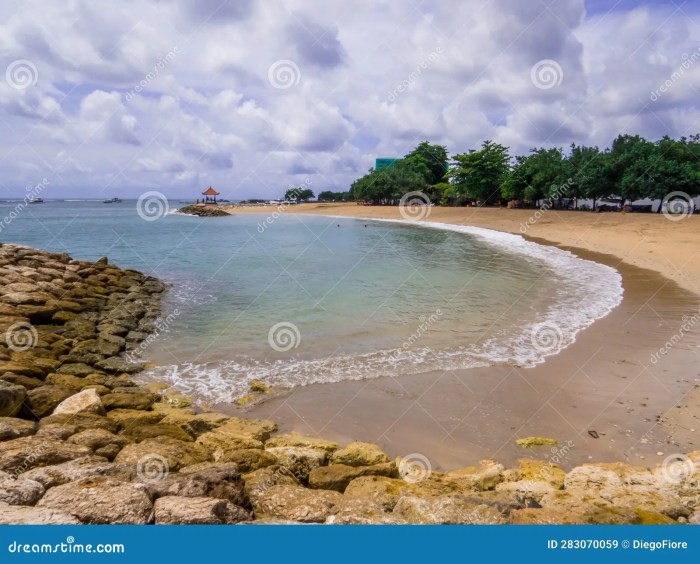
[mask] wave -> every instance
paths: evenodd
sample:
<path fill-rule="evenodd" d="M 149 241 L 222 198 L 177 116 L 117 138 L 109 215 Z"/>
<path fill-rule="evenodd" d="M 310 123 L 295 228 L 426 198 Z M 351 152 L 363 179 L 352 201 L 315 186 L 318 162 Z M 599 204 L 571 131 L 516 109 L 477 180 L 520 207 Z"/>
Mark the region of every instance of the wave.
<path fill-rule="evenodd" d="M 251 380 L 262 380 L 276 389 L 287 389 L 314 384 L 366 379 L 407 374 L 466 369 L 501 364 L 530 367 L 545 361 L 546 357 L 557 354 L 575 342 L 578 333 L 608 314 L 621 303 L 623 294 L 622 277 L 616 270 L 606 265 L 577 257 L 569 251 L 528 241 L 521 236 L 482 228 L 429 222 L 414 223 L 401 220 L 382 220 L 371 218 L 351 218 L 360 221 L 378 221 L 453 232 L 472 236 L 504 253 L 514 254 L 543 268 L 558 281 L 557 290 L 546 311 L 539 312 L 535 322 L 499 332 L 480 344 L 437 349 L 419 348 L 382 350 L 361 354 L 314 359 L 294 358 L 265 363 L 242 355 L 222 362 L 160 366 L 149 371 L 145 375 L 167 383 L 201 401 L 212 403 L 233 401 L 247 394 Z"/>

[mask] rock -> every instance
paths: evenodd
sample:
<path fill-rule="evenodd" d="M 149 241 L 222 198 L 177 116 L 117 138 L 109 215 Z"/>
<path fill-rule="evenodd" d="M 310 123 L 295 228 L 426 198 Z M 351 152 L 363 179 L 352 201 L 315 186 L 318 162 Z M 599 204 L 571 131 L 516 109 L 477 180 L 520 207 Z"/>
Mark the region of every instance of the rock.
<path fill-rule="evenodd" d="M 111 445 L 118 447 L 117 452 L 127 444 L 129 443 L 128 439 L 114 434 L 104 429 L 87 429 L 71 436 L 68 440 L 69 443 L 85 446 L 95 451 Z M 106 458 L 115 458 L 113 456 Z"/>
<path fill-rule="evenodd" d="M 214 206 L 200 205 L 188 205 L 178 210 L 180 213 L 188 215 L 194 215 L 204 217 L 223 217 L 231 215 L 225 211 Z"/>
<path fill-rule="evenodd" d="M 524 448 L 532 448 L 538 446 L 547 446 L 549 445 L 556 446 L 559 444 L 557 440 L 549 438 L 541 437 L 527 437 L 525 438 L 517 439 L 516 444 Z"/>
<path fill-rule="evenodd" d="M 9 417 L 0 417 L 0 441 L 5 441 L 32 435 L 36 432 L 36 425 L 33 421 L 29 421 L 17 418 Z"/>
<path fill-rule="evenodd" d="M 74 432 L 79 432 L 88 429 L 104 429 L 113 433 L 117 432 L 119 428 L 119 423 L 110 418 L 94 414 L 81 413 L 79 414 L 58 414 L 43 418 L 39 423 L 39 427 L 40 431 L 47 426 L 54 426 L 58 425 L 69 426 L 74 429 Z"/>
<path fill-rule="evenodd" d="M 216 428 L 221 426 L 228 421 L 231 417 L 217 413 L 205 413 L 195 414 L 191 408 L 187 407 L 183 408 L 174 408 L 161 411 L 166 414 L 162 422 L 179 426 L 192 436 L 197 437 Z"/>
<path fill-rule="evenodd" d="M 227 451 L 217 458 L 215 453 L 214 457 L 217 463 L 236 463 L 240 472 L 245 473 L 251 472 L 259 469 L 277 464 L 278 460 L 276 456 L 270 452 L 259 449 L 243 449 L 237 450 Z"/>
<path fill-rule="evenodd" d="M 558 466 L 542 460 L 522 459 L 517 460 L 518 466 L 514 469 L 503 471 L 503 479 L 505 482 L 514 481 L 524 481 L 545 482 L 556 489 L 563 489 L 566 473 Z"/>
<path fill-rule="evenodd" d="M 295 433 L 289 433 L 272 436 L 265 443 L 266 448 L 287 447 L 298 447 L 318 449 L 331 453 L 338 449 L 339 445 L 334 442 L 312 437 L 308 437 Z"/>
<path fill-rule="evenodd" d="M 155 399 L 152 394 L 143 392 L 139 393 L 114 392 L 106 394 L 101 398 L 105 407 L 108 411 L 119 408 L 124 409 L 147 410 L 151 407 Z"/>
<path fill-rule="evenodd" d="M 263 443 L 249 435 L 242 435 L 238 434 L 234 431 L 226 430 L 220 431 L 219 427 L 212 431 L 204 433 L 196 439 L 197 444 L 201 445 L 212 453 L 215 460 L 220 459 L 232 451 L 244 449 L 263 449 Z"/>
<path fill-rule="evenodd" d="M 245 484 L 245 491 L 252 504 L 255 505 L 255 501 L 268 489 L 274 485 L 286 485 L 299 486 L 299 482 L 291 473 L 287 468 L 276 466 L 269 466 L 271 467 L 262 468 L 244 475 L 243 477 Z"/>
<path fill-rule="evenodd" d="M 279 462 L 280 466 L 288 468 L 296 478 L 302 482 L 308 482 L 309 472 L 326 464 L 328 457 L 328 451 L 320 449 L 304 447 L 282 446 L 265 449 L 270 453 L 274 455 Z"/>
<path fill-rule="evenodd" d="M 133 374 L 142 370 L 143 366 L 141 363 L 131 363 L 119 357 L 111 357 L 97 362 L 96 364 L 100 369 L 108 373 L 116 374 L 123 373 Z"/>
<path fill-rule="evenodd" d="M 245 491 L 245 484 L 235 464 L 224 464 L 219 466 L 193 472 L 181 473 L 172 473 L 157 481 L 151 481 L 146 484 L 152 499 L 168 496 L 177 496 L 190 498 L 195 497 L 208 497 L 227 500 L 238 506 L 244 507 L 248 506 L 248 498 Z"/>
<path fill-rule="evenodd" d="M 539 524 L 546 524 L 550 525 L 563 524 L 585 524 L 586 522 L 581 517 L 562 511 L 550 508 L 526 508 L 513 511 L 510 516 L 510 522 L 514 524 L 530 525 Z"/>
<path fill-rule="evenodd" d="M 38 378 L 20 375 L 9 372 L 6 372 L 0 376 L 0 380 L 21 386 L 22 386 L 28 390 L 35 388 L 43 384 L 42 380 L 38 379 Z"/>
<path fill-rule="evenodd" d="M 162 465 L 164 469 L 167 465 L 167 471 L 174 472 L 187 466 L 211 460 L 211 454 L 199 444 L 180 441 L 167 437 L 160 437 L 156 439 L 146 439 L 139 443 L 126 445 L 117 456 L 115 462 L 137 466 L 140 461 L 143 466 L 153 459 L 157 460 L 164 459 L 167 463 Z"/>
<path fill-rule="evenodd" d="M 84 378 L 82 378 L 68 374 L 51 373 L 46 377 L 45 382 L 47 384 L 58 385 L 70 389 L 75 393 L 79 392 L 87 383 Z"/>
<path fill-rule="evenodd" d="M 333 509 L 333 514 L 326 518 L 325 524 L 358 524 L 362 525 L 379 524 L 408 524 L 403 518 L 395 514 L 387 512 L 386 508 L 375 500 L 371 499 L 355 498 L 347 499 L 343 498 Z"/>
<path fill-rule="evenodd" d="M 78 377 L 85 377 L 96 372 L 94 368 L 84 363 L 68 363 L 64 364 L 57 369 L 57 374 L 63 374 L 72 375 Z"/>
<path fill-rule="evenodd" d="M 412 524 L 501 524 L 506 522 L 502 514 L 495 508 L 485 504 L 479 504 L 475 500 L 456 494 L 454 495 L 437 497 L 428 499 L 409 496 L 401 497 L 394 508 L 394 513 Z"/>
<path fill-rule="evenodd" d="M 555 490 L 553 486 L 547 482 L 530 480 L 522 480 L 520 481 L 505 482 L 499 483 L 496 487 L 496 491 L 503 492 L 512 492 L 528 499 L 532 499 L 539 502 L 543 496 Z"/>
<path fill-rule="evenodd" d="M 301 487 L 286 485 L 273 485 L 265 490 L 253 503 L 253 507 L 256 518 L 266 518 L 290 520 L 306 523 L 322 523 L 333 514 L 336 507 L 342 503 L 343 497 L 340 493 L 334 491 L 316 490 L 311 490 Z"/>
<path fill-rule="evenodd" d="M 142 485 L 121 482 L 108 477 L 96 476 L 81 479 L 77 481 L 54 487 L 49 490 L 39 502 L 37 506 L 66 512 L 77 518 L 81 523 L 90 524 L 146 524 L 150 519 L 153 508 L 151 501 Z"/>
<path fill-rule="evenodd" d="M 180 427 L 175 425 L 161 423 L 157 423 L 152 425 L 143 425 L 139 426 L 133 425 L 126 427 L 122 434 L 124 436 L 135 442 L 140 442 L 145 439 L 160 437 L 167 437 L 186 442 L 191 442 L 195 439 Z"/>
<path fill-rule="evenodd" d="M 383 476 L 393 478 L 399 477 L 395 463 L 383 463 L 370 466 L 356 467 L 349 466 L 342 464 L 333 464 L 329 466 L 321 467 L 312 470 L 309 475 L 309 484 L 311 488 L 318 489 L 333 490 L 342 493 L 351 481 L 359 477 L 366 476 Z"/>
<path fill-rule="evenodd" d="M 28 418 L 35 418 L 40 419 L 51 414 L 59 404 L 72 395 L 72 391 L 62 386 L 50 385 L 44 385 L 29 391 L 22 410 L 21 414 Z"/>
<path fill-rule="evenodd" d="M 72 516 L 66 513 L 42 508 L 15 506 L 0 502 L 0 525 L 40 525 L 79 524 L 79 521 Z"/>
<path fill-rule="evenodd" d="M 37 481 L 47 489 L 92 476 L 105 476 L 126 482 L 133 480 L 137 474 L 134 466 L 109 463 L 102 456 L 86 456 L 60 464 L 32 469 L 20 475 L 19 477 Z"/>
<path fill-rule="evenodd" d="M 28 391 L 22 386 L 8 382 L 4 380 L 0 380 L 0 416 L 5 417 L 12 417 L 19 412 L 25 399 Z"/>
<path fill-rule="evenodd" d="M 57 464 L 91 454 L 90 449 L 52 439 L 35 436 L 28 436 L 0 443 L 0 470 L 16 475 L 36 467 Z"/>
<path fill-rule="evenodd" d="M 248 511 L 233 504 L 229 501 L 207 497 L 195 497 L 185 498 L 172 496 L 158 498 L 154 504 L 155 524 L 187 524 L 191 525 L 202 524 L 232 524 L 250 520 L 250 515 Z"/>
<path fill-rule="evenodd" d="M 90 413 L 100 415 L 104 415 L 105 411 L 100 397 L 94 389 L 87 389 L 69 397 L 60 403 L 55 409 L 53 415 L 67 414 Z"/>
<path fill-rule="evenodd" d="M 108 418 L 114 420 L 124 429 L 135 426 L 143 426 L 154 425 L 160 422 L 164 418 L 164 414 L 159 412 L 118 408 L 112 410 L 107 413 Z"/>
<path fill-rule="evenodd" d="M 376 444 L 359 442 L 352 442 L 342 449 L 336 451 L 331 455 L 330 464 L 342 464 L 355 467 L 364 466 L 370 466 L 389 462 L 389 458 Z"/>
<path fill-rule="evenodd" d="M 467 467 L 446 473 L 444 479 L 447 483 L 451 482 L 463 491 L 470 490 L 480 491 L 493 490 L 503 479 L 503 466 L 493 461 L 487 460 L 482 460 L 479 467 Z"/>
<path fill-rule="evenodd" d="M 16 479 L 5 473 L 0 473 L 0 502 L 12 505 L 17 505 L 30 506 L 35 504 L 41 497 L 44 493 L 44 487 L 38 482 L 28 479 L 21 478 Z"/>

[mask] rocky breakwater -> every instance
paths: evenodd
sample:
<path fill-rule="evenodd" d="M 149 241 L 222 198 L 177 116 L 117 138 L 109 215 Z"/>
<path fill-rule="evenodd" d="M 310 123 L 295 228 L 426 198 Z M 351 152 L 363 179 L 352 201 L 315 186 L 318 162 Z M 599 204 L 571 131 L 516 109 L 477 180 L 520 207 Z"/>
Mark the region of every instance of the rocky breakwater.
<path fill-rule="evenodd" d="M 179 209 L 178 211 L 183 214 L 200 216 L 203 217 L 218 217 L 229 216 L 230 214 L 214 205 L 194 204 Z"/>
<path fill-rule="evenodd" d="M 236 418 L 220 413 L 195 411 L 188 397 L 136 384 L 132 378 L 139 366 L 126 362 L 119 354 L 137 347 L 158 318 L 162 283 L 136 272 L 120 269 L 101 261 L 93 263 L 5 244 L 0 247 L 0 325 L 4 340 L 0 348 L 0 523 L 232 524 L 249 522 L 354 524 L 411 523 L 698 523 L 700 519 L 700 451 L 676 458 L 674 463 L 651 469 L 618 464 L 586 464 L 567 472 L 545 460 L 522 460 L 510 470 L 493 461 L 445 473 L 432 471 L 428 460 L 418 454 L 392 461 L 377 445 L 356 442 L 343 447 L 331 441 L 294 434 L 279 434 L 273 421 Z"/>

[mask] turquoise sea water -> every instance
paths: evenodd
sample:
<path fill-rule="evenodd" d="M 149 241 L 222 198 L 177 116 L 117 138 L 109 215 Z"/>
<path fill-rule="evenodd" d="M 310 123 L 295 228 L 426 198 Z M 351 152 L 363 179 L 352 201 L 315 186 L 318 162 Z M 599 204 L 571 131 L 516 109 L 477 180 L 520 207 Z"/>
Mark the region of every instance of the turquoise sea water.
<path fill-rule="evenodd" d="M 111 204 L 81 201 L 52 201 L 23 208 L 0 230 L 0 241 L 20 243 L 90 259 L 108 256 L 113 263 L 147 272 L 171 283 L 160 333 L 143 351 L 142 358 L 160 365 L 152 373 L 207 401 L 230 401 L 245 394 L 250 380 L 261 379 L 280 387 L 481 366 L 497 363 L 533 364 L 573 342 L 576 333 L 618 305 L 622 293 L 619 275 L 610 268 L 576 258 L 560 250 L 528 243 L 516 236 L 468 228 L 440 229 L 436 226 L 288 214 L 244 215 L 219 218 L 199 218 L 172 213 L 181 203 L 169 202 L 170 210 L 151 210 L 150 222 L 139 215 L 136 201 Z M 18 203 L 0 201 L 0 218 L 8 216 Z"/>

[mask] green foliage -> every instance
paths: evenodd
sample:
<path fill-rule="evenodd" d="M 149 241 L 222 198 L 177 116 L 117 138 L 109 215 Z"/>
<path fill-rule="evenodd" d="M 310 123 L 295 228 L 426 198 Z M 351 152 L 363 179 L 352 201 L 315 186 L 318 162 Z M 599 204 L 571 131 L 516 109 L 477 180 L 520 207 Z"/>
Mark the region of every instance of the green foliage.
<path fill-rule="evenodd" d="M 284 196 L 284 200 L 289 201 L 307 201 L 314 198 L 314 194 L 312 190 L 307 188 L 299 187 L 293 187 L 295 188 L 290 188 L 286 191 Z"/>
<path fill-rule="evenodd" d="M 354 197 L 353 199 L 351 192 L 341 192 L 323 191 L 318 194 L 317 200 L 320 202 L 344 202 L 353 201 Z"/>
<path fill-rule="evenodd" d="M 351 187 L 351 193 L 355 200 L 377 204 L 388 204 L 397 203 L 405 193 L 413 191 L 424 191 L 427 185 L 424 176 L 415 170 L 411 163 L 400 160 L 393 165 L 379 170 L 373 170 L 353 183 Z"/>
<path fill-rule="evenodd" d="M 449 173 L 456 186 L 457 193 L 473 199 L 481 200 L 485 202 L 496 201 L 500 199 L 500 188 L 509 171 L 509 161 L 508 148 L 490 141 L 485 141 L 480 150 L 471 150 L 467 153 L 455 155 L 453 159 L 454 167 Z"/>
<path fill-rule="evenodd" d="M 446 147 L 432 144 L 424 140 L 413 150 L 405 156 L 403 160 L 410 169 L 424 177 L 427 185 L 434 185 L 442 182 L 448 169 L 448 155 Z"/>

